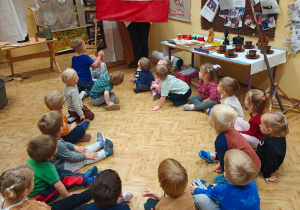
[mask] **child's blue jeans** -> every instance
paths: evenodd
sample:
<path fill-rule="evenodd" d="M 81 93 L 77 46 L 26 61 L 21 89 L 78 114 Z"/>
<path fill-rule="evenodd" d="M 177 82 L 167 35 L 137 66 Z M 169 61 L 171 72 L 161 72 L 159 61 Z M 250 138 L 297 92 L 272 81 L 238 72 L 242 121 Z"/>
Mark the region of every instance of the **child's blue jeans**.
<path fill-rule="evenodd" d="M 80 94 L 81 91 L 85 91 L 89 97 L 90 93 L 90 92 L 94 84 L 94 82 L 92 79 L 88 81 L 78 81 L 77 84 L 78 90 Z"/>

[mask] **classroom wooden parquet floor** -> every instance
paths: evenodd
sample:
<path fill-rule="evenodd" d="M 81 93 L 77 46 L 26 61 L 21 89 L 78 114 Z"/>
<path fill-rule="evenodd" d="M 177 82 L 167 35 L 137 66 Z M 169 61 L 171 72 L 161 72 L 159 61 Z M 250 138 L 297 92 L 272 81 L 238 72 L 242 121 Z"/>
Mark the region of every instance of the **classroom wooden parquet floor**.
<path fill-rule="evenodd" d="M 142 196 L 144 189 L 151 189 L 158 192 L 163 193 L 159 186 L 157 175 L 157 169 L 160 162 L 167 157 L 176 159 L 181 162 L 188 172 L 190 182 L 196 178 L 202 178 L 210 183 L 216 174 L 211 172 L 216 164 L 209 164 L 199 158 L 197 152 L 201 149 L 213 151 L 216 134 L 207 122 L 208 116 L 202 112 L 185 112 L 182 107 L 174 107 L 170 102 L 166 102 L 160 110 L 155 112 L 149 110 L 158 102 L 152 100 L 150 92 L 137 94 L 133 93 L 134 85 L 128 81 L 133 75 L 136 69 L 129 69 L 124 65 L 109 68 L 109 72 L 118 70 L 125 73 L 125 82 L 113 90 L 120 99 L 121 110 L 109 112 L 105 111 L 104 106 L 95 107 L 90 104 L 88 98 L 83 101 L 95 114 L 95 118 L 88 128 L 87 132 L 93 135 L 91 142 L 95 142 L 97 132 L 102 131 L 106 137 L 113 139 L 115 154 L 95 164 L 101 170 L 111 168 L 119 172 L 123 185 L 123 189 L 132 191 L 135 196 L 130 204 L 131 210 L 143 209 L 143 203 L 147 200 Z M 41 59 L 19 62 L 14 65 L 16 73 L 20 73 L 24 76 L 31 76 L 31 79 L 24 80 L 23 82 L 11 81 L 6 84 L 6 90 L 9 103 L 4 109 L 0 110 L 0 145 L 1 149 L 0 168 L 1 172 L 17 165 L 24 164 L 27 160 L 26 146 L 29 141 L 40 134 L 36 124 L 46 110 L 43 100 L 46 93 L 55 89 L 63 90 L 64 86 L 58 72 L 49 68 L 49 59 Z M 276 184 L 267 184 L 264 180 L 262 174 L 255 181 L 258 187 L 261 200 L 261 209 L 300 209 L 300 203 L 300 181 L 299 177 L 300 171 L 300 144 L 299 133 L 300 125 L 299 112 L 291 111 L 286 114 L 290 127 L 290 133 L 287 138 L 287 154 L 284 162 L 277 174 L 281 181 Z M 56 56 L 62 70 L 70 66 L 72 53 Z M 0 64 L 0 74 L 5 75 L 10 74 L 9 67 L 5 64 Z M 246 88 L 242 87 L 237 96 L 243 104 Z M 79 171 L 84 172 L 92 166 L 87 166 Z M 193 87 L 193 95 L 197 95 L 197 89 Z M 250 115 L 245 111 L 246 120 Z M 153 60 L 153 64 L 158 61 Z M 64 113 L 68 113 L 65 108 Z"/>

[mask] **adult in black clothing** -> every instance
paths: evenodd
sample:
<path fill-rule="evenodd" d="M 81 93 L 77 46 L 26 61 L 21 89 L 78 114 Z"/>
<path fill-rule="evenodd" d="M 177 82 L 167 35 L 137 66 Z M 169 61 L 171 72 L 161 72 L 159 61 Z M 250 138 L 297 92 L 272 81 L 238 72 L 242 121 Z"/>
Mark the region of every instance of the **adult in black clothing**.
<path fill-rule="evenodd" d="M 149 49 L 148 46 L 148 40 L 150 28 L 150 23 L 148 22 L 131 22 L 128 26 L 127 28 L 130 36 L 133 48 L 133 51 L 135 59 L 135 63 L 136 63 L 141 59 L 139 58 L 144 57 L 148 58 Z"/>

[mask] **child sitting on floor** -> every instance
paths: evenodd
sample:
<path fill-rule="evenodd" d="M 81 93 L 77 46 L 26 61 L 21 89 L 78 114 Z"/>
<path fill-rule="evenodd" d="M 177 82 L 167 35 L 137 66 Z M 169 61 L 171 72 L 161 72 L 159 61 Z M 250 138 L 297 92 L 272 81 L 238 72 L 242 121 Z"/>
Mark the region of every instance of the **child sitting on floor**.
<path fill-rule="evenodd" d="M 262 133 L 260 129 L 261 120 L 261 116 L 265 113 L 266 110 L 269 105 L 269 90 L 263 91 L 256 89 L 252 89 L 247 92 L 245 99 L 245 107 L 249 109 L 251 111 L 250 115 L 251 117 L 248 123 L 247 121 L 246 121 L 238 117 L 234 126 L 235 129 L 240 132 L 253 148 L 256 149 L 259 142 L 260 142 L 264 135 Z"/>
<path fill-rule="evenodd" d="M 239 90 L 240 86 L 237 80 L 230 77 L 223 77 L 220 81 L 217 88 L 218 93 L 222 94 L 221 95 L 220 103 L 231 107 L 238 113 L 238 117 L 244 119 L 244 115 L 242 107 L 238 99 L 234 94 Z M 211 108 L 207 110 L 209 113 L 212 108 Z"/>
<path fill-rule="evenodd" d="M 34 188 L 34 177 L 32 168 L 28 166 L 22 165 L 17 167 L 9 169 L 1 174 L 0 181 L 1 194 L 3 199 L 0 204 L 0 209 L 11 210 L 28 210 L 28 209 L 32 210 L 36 209 L 37 210 L 71 210 L 82 204 L 83 204 L 91 200 L 92 198 L 90 189 L 83 192 L 79 194 L 73 194 L 68 197 L 52 203 L 48 206 L 46 203 L 38 201 L 34 199 L 28 199 L 27 195 L 31 193 Z"/>
<path fill-rule="evenodd" d="M 253 180 L 257 173 L 256 167 L 254 162 L 247 154 L 240 150 L 232 149 L 227 151 L 224 158 L 225 169 L 224 176 L 228 179 L 228 184 L 218 184 L 213 187 L 205 187 L 205 181 L 201 180 L 194 180 L 190 186 L 196 206 L 200 209 L 215 210 L 223 209 L 227 209 L 260 210 L 260 200 L 256 184 Z"/>
<path fill-rule="evenodd" d="M 47 112 L 54 110 L 58 110 L 61 114 L 63 118 L 63 124 L 61 133 L 61 137 L 66 141 L 71 143 L 80 142 L 86 142 L 90 140 L 91 139 L 91 135 L 86 133 L 86 130 L 88 126 L 90 121 L 88 119 L 84 121 L 81 124 L 77 125 L 76 121 L 69 125 L 67 119 L 62 112 L 63 109 L 65 105 L 65 103 L 67 99 L 62 92 L 58 90 L 54 90 L 49 93 L 45 96 L 44 101 L 45 103 L 48 108 Z"/>
<path fill-rule="evenodd" d="M 96 178 L 91 186 L 91 192 L 94 202 L 77 208 L 74 210 L 130 210 L 129 206 L 126 204 L 121 204 L 121 202 L 129 202 L 133 198 L 133 194 L 129 191 L 125 191 L 126 195 L 122 191 L 122 183 L 120 178 L 117 172 L 111 169 L 108 169 L 101 172 Z"/>
<path fill-rule="evenodd" d="M 29 198 L 33 198 L 39 201 L 47 202 L 48 203 L 52 201 L 57 198 L 60 194 L 64 197 L 68 197 L 73 194 L 80 193 L 76 192 L 69 193 L 66 188 L 66 187 L 70 188 L 72 186 L 85 186 L 90 185 L 96 176 L 98 171 L 96 167 L 84 174 L 74 173 L 70 171 L 64 170 L 56 170 L 53 164 L 48 161 L 52 160 L 57 151 L 57 141 L 54 136 L 47 135 L 43 135 L 37 137 L 30 141 L 27 147 L 27 152 L 30 157 L 26 164 L 33 169 L 34 177 L 34 187 L 31 193 L 27 194 Z"/>
<path fill-rule="evenodd" d="M 267 183 L 272 182 L 279 182 L 279 179 L 275 176 L 270 175 L 279 169 L 284 160 L 286 152 L 286 140 L 285 136 L 287 135 L 289 130 L 288 128 L 288 124 L 284 115 L 280 112 L 275 112 L 273 113 L 267 113 L 262 115 L 261 120 L 260 128 L 263 134 L 265 135 L 258 145 L 256 152 L 260 159 L 262 164 L 261 168 L 261 172 L 263 172 L 264 177 Z"/>
<path fill-rule="evenodd" d="M 136 88 L 134 90 L 135 93 L 145 92 L 146 91 L 150 91 L 150 87 L 153 80 L 154 81 L 155 79 L 150 69 L 151 69 L 152 64 L 149 59 L 143 57 L 139 60 L 138 65 L 141 70 L 138 78 L 139 79 L 130 79 L 131 82 L 136 84 Z"/>
<path fill-rule="evenodd" d="M 165 191 L 164 196 L 159 195 L 150 190 L 145 190 L 144 197 L 150 197 L 144 205 L 145 210 L 155 209 L 157 210 L 170 209 L 191 210 L 195 209 L 194 202 L 190 193 L 187 187 L 188 177 L 187 173 L 184 167 L 177 161 L 173 159 L 170 158 L 163 160 L 160 164 L 158 168 L 158 176 L 160 187 Z"/>
<path fill-rule="evenodd" d="M 166 99 L 172 101 L 175 107 L 176 106 L 180 106 L 186 103 L 188 98 L 191 94 L 191 89 L 188 84 L 181 80 L 176 78 L 176 77 L 169 75 L 169 71 L 167 67 L 163 65 L 157 65 L 156 68 L 156 74 L 158 78 L 162 81 L 161 84 L 161 96 L 159 101 L 157 105 L 152 107 L 151 111 L 155 111 L 159 109 L 160 109 Z"/>
<path fill-rule="evenodd" d="M 108 72 L 106 64 L 103 62 L 102 61 L 100 65 L 96 67 L 92 67 L 90 68 L 91 72 L 92 79 L 94 82 L 98 79 L 105 74 L 108 74 Z M 97 60 L 97 57 L 93 55 L 90 56 L 94 62 L 95 61 Z"/>
<path fill-rule="evenodd" d="M 154 100 L 159 99 L 161 95 L 161 80 L 159 79 L 155 79 L 155 81 L 152 81 L 151 86 L 152 96 Z M 159 60 L 157 64 L 158 65 L 162 65 L 166 66 L 169 71 L 169 75 L 170 73 L 170 71 L 172 67 L 172 65 L 171 61 L 167 59 L 162 59 L 164 60 Z"/>
<path fill-rule="evenodd" d="M 81 146 L 77 146 L 68 142 L 65 142 L 60 136 L 63 119 L 58 111 L 51 111 L 42 116 L 38 123 L 38 127 L 43 134 L 47 134 L 56 137 L 57 141 L 57 152 L 53 158 L 50 162 L 54 164 L 57 169 L 63 169 L 73 171 L 77 171 L 85 165 L 94 163 L 99 161 L 113 154 L 113 144 L 111 140 L 107 138 L 104 141 L 104 135 L 100 132 L 98 132 L 97 137 L 97 142 L 89 146 L 85 147 Z M 95 152 L 102 148 L 105 150 L 98 152 Z"/>
<path fill-rule="evenodd" d="M 79 93 L 81 93 L 81 91 L 85 91 L 87 96 L 89 96 L 94 83 L 92 79 L 91 72 L 89 68 L 92 67 L 97 67 L 101 65 L 102 59 L 104 53 L 102 50 L 98 52 L 98 56 L 96 60 L 97 61 L 92 60 L 89 56 L 84 54 L 85 51 L 86 53 L 86 46 L 84 41 L 82 38 L 78 38 L 73 40 L 71 45 L 74 51 L 76 51 L 76 55 L 72 57 L 72 63 L 71 68 L 75 69 L 78 75 L 79 79 L 77 83 Z"/>
<path fill-rule="evenodd" d="M 117 86 L 121 84 L 123 82 L 124 78 L 124 74 L 122 72 L 116 71 L 118 72 L 112 72 L 110 75 L 108 74 L 103 75 L 102 77 L 97 80 L 96 81 L 91 91 L 89 99 L 92 104 L 96 106 L 98 106 L 102 104 L 106 104 L 106 108 L 105 108 L 107 111 L 118 110 L 120 109 L 120 106 L 118 105 L 119 101 L 119 97 L 115 97 L 115 93 L 111 92 L 113 88 L 113 86 Z"/>
<path fill-rule="evenodd" d="M 220 68 L 221 68 L 220 65 L 214 65 L 210 63 L 205 63 L 200 67 L 199 76 L 200 80 L 199 81 L 198 88 L 199 96 L 191 96 L 188 100 L 192 103 L 190 104 L 185 104 L 184 106 L 184 110 L 189 111 L 193 110 L 200 111 L 208 109 L 219 103 L 220 103 L 220 99 L 221 97 L 217 90 L 217 86 L 218 86 L 215 80 L 214 80 Z"/>
<path fill-rule="evenodd" d="M 70 115 L 70 116 L 75 117 L 77 121 L 82 121 L 86 119 L 93 120 L 94 118 L 94 113 L 84 105 L 82 103 L 82 99 L 80 99 L 78 89 L 76 88 L 76 84 L 78 80 L 78 76 L 75 70 L 70 68 L 67 68 L 62 74 L 62 80 L 66 85 L 64 89 L 64 94 L 67 99 L 66 101 L 67 103 L 67 108 Z"/>
<path fill-rule="evenodd" d="M 216 166 L 214 171 L 218 173 L 224 172 L 224 157 L 227 150 L 234 149 L 238 149 L 243 151 L 255 162 L 257 172 L 259 172 L 260 166 L 261 168 L 261 163 L 257 155 L 253 149 L 250 145 L 240 133 L 233 128 L 235 122 L 237 117 L 236 111 L 231 107 L 221 104 L 219 104 L 214 106 L 209 117 L 208 122 L 214 129 L 218 135 L 215 141 L 215 148 L 216 154 L 214 153 L 206 152 L 202 150 L 198 152 L 199 156 L 203 159 L 210 163 L 214 160 L 218 159 L 219 161 L 218 165 Z M 227 181 L 224 177 L 224 173 L 214 178 L 214 183 L 227 183 Z"/>

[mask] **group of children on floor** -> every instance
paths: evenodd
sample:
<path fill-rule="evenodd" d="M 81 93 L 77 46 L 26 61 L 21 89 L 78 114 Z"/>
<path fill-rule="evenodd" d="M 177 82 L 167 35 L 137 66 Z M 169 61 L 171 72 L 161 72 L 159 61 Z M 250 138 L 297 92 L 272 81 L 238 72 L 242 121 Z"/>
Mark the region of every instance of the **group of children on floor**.
<path fill-rule="evenodd" d="M 216 153 L 202 150 L 198 152 L 199 156 L 209 163 L 218 161 L 214 171 L 221 174 L 214 178 L 214 185 L 210 185 L 203 180 L 195 179 L 188 188 L 188 178 L 186 169 L 176 160 L 169 158 L 162 161 L 158 168 L 158 179 L 164 192 L 163 197 L 148 189 L 142 195 L 149 198 L 144 205 L 145 210 L 158 209 L 194 209 L 195 204 L 199 209 L 260 209 L 260 200 L 254 180 L 262 170 L 266 182 L 279 182 L 278 177 L 272 175 L 282 165 L 286 151 L 286 141 L 285 137 L 288 133 L 288 124 L 283 114 L 278 112 L 272 113 L 265 113 L 269 103 L 269 92 L 254 89 L 247 92 L 245 100 L 245 107 L 249 109 L 251 118 L 249 122 L 245 122 L 241 104 L 234 94 L 240 89 L 237 80 L 224 76 L 217 85 L 214 78 L 221 66 L 207 63 L 201 66 L 199 74 L 200 79 L 198 88 L 199 96 L 191 96 L 191 89 L 188 84 L 170 75 L 171 64 L 170 60 L 161 60 L 156 67 L 156 81 L 150 69 L 152 64 L 147 58 L 141 58 L 138 64 L 140 71 L 137 78 L 129 80 L 136 84 L 135 93 L 151 91 L 154 100 L 159 99 L 158 104 L 151 109 L 159 110 L 166 99 L 172 101 L 175 106 L 184 105 L 184 110 L 203 110 L 209 114 L 208 123 L 216 131 L 217 137 L 214 144 Z M 113 143 L 111 139 L 105 138 L 102 132 L 98 132 L 96 142 L 86 147 L 74 145 L 78 142 L 87 142 L 91 140 L 91 135 L 85 132 L 94 115 L 82 102 L 82 98 L 89 96 L 90 102 L 94 105 L 106 104 L 106 110 L 115 110 L 120 109 L 119 100 L 112 91 L 113 85 L 120 85 L 125 78 L 122 72 L 114 72 L 108 75 L 106 65 L 101 61 L 104 54 L 101 50 L 96 58 L 91 58 L 83 54 L 86 48 L 83 39 L 76 39 L 72 44 L 76 54 L 72 59 L 72 68 L 66 69 L 62 74 L 62 80 L 66 85 L 63 93 L 57 89 L 46 94 L 44 101 L 48 109 L 38 122 L 38 127 L 43 135 L 37 137 L 31 140 L 26 148 L 30 157 L 25 166 L 21 166 L 7 170 L 0 177 L 1 193 L 3 197 L 0 209 L 88 209 L 106 209 L 117 210 L 129 209 L 129 205 L 121 203 L 130 201 L 134 195 L 130 192 L 122 189 L 122 182 L 117 172 L 110 169 L 99 171 L 95 165 L 85 173 L 74 173 L 85 166 L 101 160 L 113 154 Z M 67 189 L 74 186 L 91 186 L 87 191 L 69 193 Z M 75 118 L 77 122 L 69 123 L 62 111 L 66 103 L 69 115 Z M 59 201 L 53 202 L 60 194 L 65 197 Z M 94 203 L 82 205 L 92 199 Z M 192 104 L 187 104 L 188 99 Z"/>

